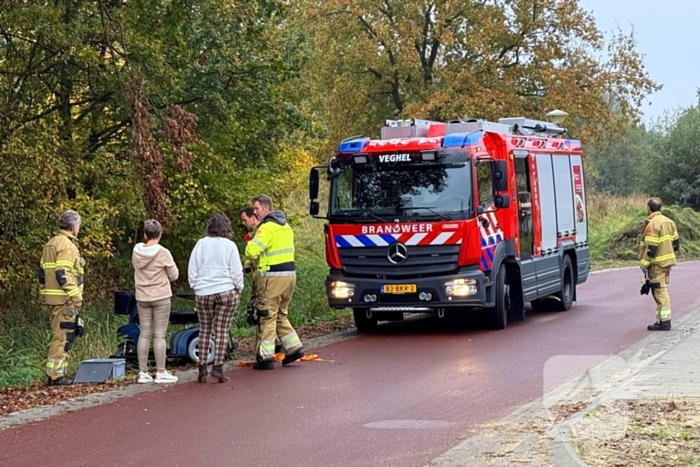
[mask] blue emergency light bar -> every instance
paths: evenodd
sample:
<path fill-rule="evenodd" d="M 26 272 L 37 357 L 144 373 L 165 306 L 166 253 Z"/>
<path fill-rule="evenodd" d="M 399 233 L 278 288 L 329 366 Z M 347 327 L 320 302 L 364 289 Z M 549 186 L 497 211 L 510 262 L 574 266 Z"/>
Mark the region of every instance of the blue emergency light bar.
<path fill-rule="evenodd" d="M 354 137 L 343 140 L 339 146 L 338 151 L 340 153 L 353 153 L 360 152 L 364 147 L 370 141 L 369 137 L 358 136 L 360 137 Z"/>
<path fill-rule="evenodd" d="M 452 133 L 447 135 L 443 138 L 442 145 L 443 148 L 458 147 L 462 147 L 469 146 L 477 144 L 480 139 L 484 136 L 484 130 L 476 130 L 478 131 L 466 132 Z"/>

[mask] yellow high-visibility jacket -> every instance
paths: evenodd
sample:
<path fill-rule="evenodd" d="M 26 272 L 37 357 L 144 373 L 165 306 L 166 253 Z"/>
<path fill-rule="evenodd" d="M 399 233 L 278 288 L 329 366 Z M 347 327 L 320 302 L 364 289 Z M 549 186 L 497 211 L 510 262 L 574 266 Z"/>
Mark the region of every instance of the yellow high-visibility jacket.
<path fill-rule="evenodd" d="M 642 239 L 640 245 L 640 266 L 643 270 L 653 265 L 663 268 L 668 268 L 676 264 L 676 253 L 679 248 L 679 238 L 676 225 L 672 220 L 666 217 L 659 212 L 655 212 L 648 217 L 642 233 Z"/>
<path fill-rule="evenodd" d="M 246 244 L 245 256 L 257 262 L 258 270 L 261 274 L 276 272 L 286 272 L 295 271 L 294 256 L 294 235 L 293 231 L 286 221 L 284 214 L 280 211 L 274 211 L 267 215 L 258 227 L 254 238 Z"/>
<path fill-rule="evenodd" d="M 63 305 L 69 301 L 73 303 L 82 302 L 84 266 L 84 260 L 80 255 L 77 238 L 67 231 L 61 231 L 52 238 L 43 248 L 39 273 L 40 292 L 46 305 Z"/>

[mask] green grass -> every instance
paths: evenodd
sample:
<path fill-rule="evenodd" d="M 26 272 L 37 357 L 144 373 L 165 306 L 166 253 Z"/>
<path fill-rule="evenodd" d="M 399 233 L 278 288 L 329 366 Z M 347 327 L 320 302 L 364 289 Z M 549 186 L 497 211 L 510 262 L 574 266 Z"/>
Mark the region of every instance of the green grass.
<path fill-rule="evenodd" d="M 612 247 L 613 238 L 620 232 L 628 228 L 644 218 L 646 198 L 642 196 L 616 197 L 593 193 L 589 193 L 587 197 L 589 222 L 589 245 L 591 257 L 594 264 L 600 262 L 607 266 L 614 265 L 616 261 L 630 258 L 620 258 L 617 252 L 620 246 Z M 628 244 L 624 242 L 623 249 L 629 248 Z"/>
<path fill-rule="evenodd" d="M 589 235 L 589 246 L 594 269 L 638 265 L 638 243 L 644 221 L 647 216 L 646 207 L 646 197 L 639 195 L 624 197 L 615 197 L 602 194 L 590 193 L 588 197 Z M 688 208 L 681 208 L 677 206 L 662 207 L 662 213 L 676 222 L 681 242 L 681 249 L 678 256 L 680 260 L 700 259 L 700 213 Z"/>
<path fill-rule="evenodd" d="M 32 381 L 43 378 L 42 364 L 45 359 L 51 337 L 49 315 L 46 308 L 32 302 L 11 306 L 9 313 L 0 316 L 0 362 L 0 387 L 25 385 Z M 87 303 L 81 313 L 90 337 L 76 339 L 68 367 L 74 372 L 79 362 L 86 358 L 105 357 L 113 353 L 117 346 L 116 328 L 125 321 L 113 314 L 111 304 L 101 304 L 97 306 Z"/>

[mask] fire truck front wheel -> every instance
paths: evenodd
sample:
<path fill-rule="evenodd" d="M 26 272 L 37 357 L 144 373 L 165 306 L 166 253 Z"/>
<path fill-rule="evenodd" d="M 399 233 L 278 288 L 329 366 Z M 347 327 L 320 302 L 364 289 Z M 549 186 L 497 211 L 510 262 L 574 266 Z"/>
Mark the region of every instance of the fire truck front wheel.
<path fill-rule="evenodd" d="M 573 304 L 573 298 L 575 295 L 575 285 L 574 272 L 571 259 L 569 255 L 565 255 L 563 259 L 562 268 L 562 290 L 555 295 L 558 299 L 553 305 L 555 311 L 566 311 L 570 310 Z"/>
<path fill-rule="evenodd" d="M 356 327 L 359 332 L 365 332 L 373 330 L 377 327 L 378 323 L 377 315 L 373 313 L 368 319 L 367 314 L 368 309 L 364 308 L 353 308 L 353 314 L 354 322 Z"/>
<path fill-rule="evenodd" d="M 491 308 L 486 309 L 486 319 L 489 328 L 496 329 L 504 329 L 507 324 L 507 319 L 508 311 L 511 306 L 510 288 L 507 281 L 506 269 L 504 265 L 500 265 L 493 287 L 495 287 L 495 306 Z"/>

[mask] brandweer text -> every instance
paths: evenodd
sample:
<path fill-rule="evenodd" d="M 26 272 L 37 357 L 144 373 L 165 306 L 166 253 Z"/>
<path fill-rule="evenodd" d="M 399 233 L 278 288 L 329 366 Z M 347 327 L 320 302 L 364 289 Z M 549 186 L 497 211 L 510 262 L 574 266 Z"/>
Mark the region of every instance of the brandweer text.
<path fill-rule="evenodd" d="M 362 234 L 383 234 L 406 233 L 427 233 L 433 231 L 433 224 L 424 224 L 398 224 L 380 225 L 362 226 Z"/>

